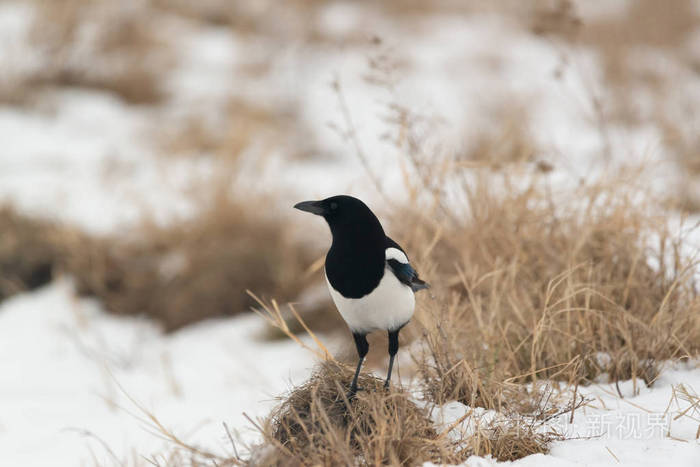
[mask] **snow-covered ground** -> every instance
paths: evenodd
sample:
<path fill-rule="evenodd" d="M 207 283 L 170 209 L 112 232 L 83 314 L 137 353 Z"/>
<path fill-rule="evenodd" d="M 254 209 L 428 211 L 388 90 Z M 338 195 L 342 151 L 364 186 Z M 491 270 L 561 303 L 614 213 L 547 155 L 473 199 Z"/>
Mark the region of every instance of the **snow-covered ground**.
<path fill-rule="evenodd" d="M 254 419 L 264 416 L 283 392 L 306 379 L 315 362 L 312 354 L 289 340 L 265 341 L 262 319 L 254 315 L 205 322 L 165 336 L 147 321 L 107 315 L 94 300 L 77 298 L 69 280 L 62 280 L 35 292 L 16 296 L 0 305 L 0 430 L 0 455 L 3 465 L 88 465 L 94 461 L 103 466 L 135 461 L 168 452 L 170 447 L 147 416 L 152 414 L 178 437 L 222 455 L 233 454 L 223 423 L 227 425 L 239 443 L 255 442 L 259 437 L 244 415 Z M 669 364 L 652 388 L 630 381 L 619 383 L 621 398 L 615 385 L 605 384 L 579 388 L 579 393 L 591 402 L 575 411 L 573 425 L 568 412 L 547 424 L 572 439 L 554 443 L 550 455 L 534 455 L 514 463 L 518 465 L 650 465 L 700 466 L 700 444 L 696 436 L 700 425 L 700 408 L 683 399 L 673 388 L 683 384 L 692 395 L 700 388 L 700 367 L 699 363 Z M 454 401 L 434 415 L 438 426 L 449 425 L 469 409 Z M 491 459 L 471 458 L 466 465 L 494 465 Z"/>
<path fill-rule="evenodd" d="M 93 454 L 100 465 L 119 463 L 112 458 L 105 445 L 122 461 L 132 461 L 169 451 L 144 410 L 151 413 L 183 440 L 202 445 L 221 455 L 232 455 L 231 446 L 222 423 L 226 423 L 242 443 L 257 440 L 252 426 L 244 417 L 244 413 L 254 419 L 264 416 L 282 392 L 305 379 L 313 365 L 312 354 L 288 340 L 271 341 L 264 339 L 263 320 L 252 313 L 228 320 L 211 320 L 166 336 L 145 320 L 116 318 L 106 313 L 92 300 L 77 298 L 69 280 L 62 280 L 30 294 L 18 295 L 0 305 L 0 464 L 10 466 L 75 465 L 89 463 Z"/>
<path fill-rule="evenodd" d="M 677 466 L 700 466 L 700 444 L 698 437 L 700 426 L 700 408 L 697 397 L 700 386 L 700 363 L 668 364 L 651 389 L 639 382 L 627 381 L 617 384 L 601 384 L 578 388 L 578 394 L 590 402 L 573 412 L 573 420 L 569 411 L 545 423 L 542 429 L 557 431 L 568 439 L 553 443 L 549 454 L 532 455 L 512 463 L 519 466 L 600 466 L 609 465 L 654 466 L 663 464 Z M 474 410 L 458 402 L 450 402 L 432 414 L 438 426 L 450 426 L 468 412 L 473 412 L 462 425 L 454 430 L 473 430 L 476 423 L 486 424 L 492 420 L 499 420 L 499 413 L 478 408 Z M 496 460 L 474 456 L 465 463 L 471 467 L 497 465 Z M 683 396 L 683 388 L 696 397 L 690 401 Z"/>
<path fill-rule="evenodd" d="M 611 167 L 599 155 L 606 144 L 617 165 L 650 160 L 656 167 L 652 188 L 667 191 L 675 172 L 661 146 L 657 127 L 613 126 L 602 136 L 590 99 L 604 95 L 599 59 L 593 51 L 536 37 L 498 16 L 430 17 L 407 25 L 377 13 L 369 22 L 360 4 L 334 3 L 316 18 L 319 30 L 337 34 L 336 39 L 382 31 L 383 44 L 318 45 L 292 41 L 281 50 L 218 26 L 196 27 L 184 21 L 167 22 L 179 58 L 166 83 L 171 97 L 159 107 L 132 106 L 105 92 L 80 90 L 51 91 L 41 105 L 29 107 L 0 106 L 0 199 L 28 212 L 65 221 L 99 233 L 118 232 L 146 215 L 163 224 L 192 214 L 195 206 L 187 196 L 190 187 L 204 184 L 221 169 L 215 157 L 165 158 L 149 136 L 156 126 L 176 122 L 182 114 L 219 116 L 229 98 L 246 95 L 271 108 L 293 104 L 317 157 L 296 159 L 291 148 L 278 147 L 260 164 L 253 150 L 241 168 L 255 173 L 241 182 L 264 190 L 289 189 L 305 200 L 344 191 L 381 203 L 351 143 L 341 138 L 333 127 L 345 128 L 337 94 L 328 83 L 338 79 L 361 146 L 385 191 L 396 197 L 404 196 L 401 152 L 383 136 L 395 129 L 386 119 L 387 104 L 398 102 L 437 122 L 426 135 L 426 145 L 439 153 L 468 147 L 473 138 L 500 128 L 503 105 L 523 106 L 526 125 L 540 151 L 536 157 L 553 163 L 552 181 L 565 185 Z M 68 465 L 136 463 L 168 446 L 143 419 L 142 406 L 184 439 L 220 453 L 231 453 L 223 422 L 249 442 L 258 438 L 243 415 L 263 416 L 284 390 L 305 379 L 314 365 L 313 356 L 292 342 L 262 340 L 263 322 L 256 315 L 209 321 L 166 335 L 145 320 L 108 316 L 97 302 L 78 298 L 68 277 L 32 293 L 19 295 L 0 304 L 0 465 Z M 691 411 L 680 417 L 684 403 L 671 400 L 674 385 L 685 384 L 690 391 L 700 392 L 700 367 L 668 365 L 656 385 L 632 393 L 632 382 L 622 383 L 623 399 L 607 384 L 580 389 L 594 402 L 576 412 L 573 427 L 563 422 L 558 427 L 577 438 L 555 443 L 550 455 L 536 455 L 514 463 L 520 465 L 700 465 L 700 413 Z M 0 64 L 31 56 L 25 38 L 31 7 L 8 2 L 0 5 Z M 390 90 L 367 83 L 367 58 L 381 56 L 397 63 L 395 87 Z M 253 50 L 274 61 L 267 74 L 252 79 L 237 70 Z M 684 89 L 697 91 L 699 85 L 683 74 Z M 493 460 L 472 458 L 467 465 L 491 465 Z M 622 7 L 605 12 L 594 8 L 589 14 L 621 14 Z M 465 408 L 452 405 L 453 416 Z M 696 40 L 686 46 L 696 51 Z"/>

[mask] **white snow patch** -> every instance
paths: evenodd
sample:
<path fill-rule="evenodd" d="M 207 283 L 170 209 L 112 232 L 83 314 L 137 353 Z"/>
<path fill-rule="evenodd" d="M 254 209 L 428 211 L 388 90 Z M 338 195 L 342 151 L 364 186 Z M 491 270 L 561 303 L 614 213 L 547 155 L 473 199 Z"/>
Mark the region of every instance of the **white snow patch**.
<path fill-rule="evenodd" d="M 152 428 L 137 420 L 145 415 L 129 400 L 130 396 L 161 420 L 166 427 L 188 440 L 222 454 L 232 453 L 222 422 L 239 432 L 243 441 L 258 439 L 242 413 L 255 418 L 266 414 L 279 394 L 307 377 L 314 361 L 309 353 L 290 341 L 271 342 L 261 341 L 262 320 L 255 315 L 208 321 L 165 336 L 150 322 L 136 318 L 118 318 L 104 313 L 94 301 L 77 298 L 69 281 L 59 281 L 35 293 L 16 296 L 0 305 L 0 450 L 5 465 L 78 465 L 91 460 L 91 449 L 102 464 L 113 461 L 95 438 L 101 439 L 124 461 L 134 453 L 147 456 L 166 450 L 167 444 L 146 430 Z"/>
<path fill-rule="evenodd" d="M 700 388 L 700 362 L 686 363 L 668 363 L 660 377 L 650 389 L 641 381 L 625 381 L 618 384 L 600 384 L 579 388 L 579 394 L 590 400 L 588 404 L 576 410 L 571 424 L 571 413 L 565 413 L 545 424 L 542 429 L 551 429 L 566 436 L 566 440 L 553 442 L 549 455 L 533 455 L 511 463 L 518 466 L 543 465 L 548 466 L 563 465 L 567 466 L 640 465 L 648 466 L 665 465 L 696 467 L 700 458 L 700 441 L 697 436 L 700 425 L 700 407 L 693 407 L 691 402 L 674 395 L 674 387 L 683 384 L 691 394 L 697 395 Z M 459 402 L 450 402 L 433 410 L 432 417 L 439 432 L 451 427 L 450 436 L 456 440 L 473 433 L 477 425 L 486 426 L 490 423 L 507 419 L 504 415 L 481 408 L 471 408 Z M 472 456 L 464 465 L 469 466 L 498 464 L 494 459 Z M 454 424 L 466 416 L 461 424 Z"/>

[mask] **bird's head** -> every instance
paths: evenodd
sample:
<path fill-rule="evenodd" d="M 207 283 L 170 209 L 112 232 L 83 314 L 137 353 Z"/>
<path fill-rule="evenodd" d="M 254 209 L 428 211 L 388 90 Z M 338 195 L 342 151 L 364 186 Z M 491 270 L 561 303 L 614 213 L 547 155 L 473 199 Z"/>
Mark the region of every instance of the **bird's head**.
<path fill-rule="evenodd" d="M 351 196 L 343 195 L 339 195 L 316 201 L 306 201 L 295 204 L 294 208 L 324 217 L 334 234 L 345 226 L 356 226 L 363 225 L 377 227 L 381 230 L 381 226 L 376 217 L 365 203 L 358 199 Z"/>

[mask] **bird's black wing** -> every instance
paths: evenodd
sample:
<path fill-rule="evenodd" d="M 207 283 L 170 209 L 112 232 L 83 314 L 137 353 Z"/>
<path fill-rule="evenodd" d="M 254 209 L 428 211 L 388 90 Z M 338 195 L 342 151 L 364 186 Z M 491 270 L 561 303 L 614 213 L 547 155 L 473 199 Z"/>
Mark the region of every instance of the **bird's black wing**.
<path fill-rule="evenodd" d="M 390 258 L 392 259 L 387 259 L 387 264 L 399 281 L 409 286 L 415 292 L 419 290 L 429 288 L 429 284 L 420 279 L 416 270 L 408 263 L 404 263 L 396 259 Z M 394 240 L 387 236 L 385 249 L 391 248 L 395 248 L 402 252 L 408 258 L 404 250 Z"/>

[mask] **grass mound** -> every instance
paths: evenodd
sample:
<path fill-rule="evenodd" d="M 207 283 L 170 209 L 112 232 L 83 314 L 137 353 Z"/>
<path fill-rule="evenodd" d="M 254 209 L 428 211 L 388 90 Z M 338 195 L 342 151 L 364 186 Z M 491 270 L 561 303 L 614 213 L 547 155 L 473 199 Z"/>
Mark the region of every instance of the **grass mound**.
<path fill-rule="evenodd" d="M 399 389 L 383 390 L 383 380 L 365 374 L 361 375 L 359 382 L 363 390 L 350 402 L 345 396 L 353 371 L 334 362 L 325 362 L 307 383 L 295 389 L 271 415 L 264 431 L 264 436 L 274 449 L 264 460 L 263 464 L 338 465 L 378 465 L 382 464 L 399 465 L 416 465 L 428 461 L 444 463 L 454 463 L 463 460 L 448 437 L 437 433 L 426 411 L 415 405 L 406 393 Z"/>

